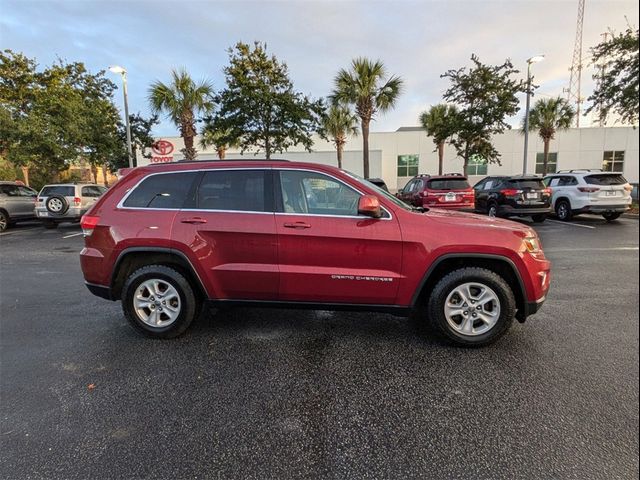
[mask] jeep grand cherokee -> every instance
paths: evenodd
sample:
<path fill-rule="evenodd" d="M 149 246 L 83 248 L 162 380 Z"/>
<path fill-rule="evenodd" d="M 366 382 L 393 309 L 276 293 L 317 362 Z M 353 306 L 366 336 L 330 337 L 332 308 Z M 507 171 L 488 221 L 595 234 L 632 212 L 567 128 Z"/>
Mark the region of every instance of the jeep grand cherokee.
<path fill-rule="evenodd" d="M 538 310 L 548 292 L 550 263 L 546 260 L 533 229 L 510 221 L 436 209 L 411 207 L 370 183 L 338 168 L 316 164 L 280 161 L 198 161 L 137 168 L 129 172 L 90 209 L 81 221 L 86 245 L 79 256 L 88 290 L 108 300 L 121 300 L 125 316 L 136 330 L 153 337 L 172 338 L 184 332 L 204 304 L 270 306 L 299 308 L 378 311 L 406 315 L 413 313 L 442 337 L 460 345 L 477 346 L 490 343 L 505 333 L 515 317 L 521 321 Z"/>

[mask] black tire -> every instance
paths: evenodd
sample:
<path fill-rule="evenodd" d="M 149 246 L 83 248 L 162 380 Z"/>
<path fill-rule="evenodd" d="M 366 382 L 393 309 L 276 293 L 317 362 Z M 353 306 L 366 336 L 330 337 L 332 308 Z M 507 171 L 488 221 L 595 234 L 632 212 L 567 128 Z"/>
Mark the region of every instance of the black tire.
<path fill-rule="evenodd" d="M 123 311 L 130 324 L 139 332 L 149 337 L 156 338 L 174 338 L 185 332 L 196 316 L 199 310 L 199 306 L 191 284 L 182 274 L 172 268 L 162 265 L 147 265 L 131 273 L 123 286 L 121 298 Z M 147 324 L 138 316 L 133 305 L 134 295 L 143 282 L 151 279 L 159 279 L 175 288 L 179 296 L 181 308 L 178 317 L 170 324 L 164 327 L 154 327 Z"/>
<path fill-rule="evenodd" d="M 532 215 L 532 219 L 534 223 L 544 223 L 547 218 L 547 214 L 535 214 L 537 215 Z"/>
<path fill-rule="evenodd" d="M 602 213 L 603 218 L 608 222 L 614 221 L 615 220 L 619 218 L 622 214 L 623 213 L 617 212 L 607 212 L 603 214 Z"/>
<path fill-rule="evenodd" d="M 53 195 L 48 197 L 45 203 L 46 210 L 54 215 L 62 215 L 67 212 L 69 208 L 69 204 L 65 197 L 61 195 Z"/>
<path fill-rule="evenodd" d="M 430 329 L 436 332 L 448 342 L 458 346 L 471 347 L 481 347 L 492 343 L 499 339 L 510 327 L 516 314 L 516 303 L 514 294 L 508 284 L 501 276 L 490 270 L 476 267 L 468 267 L 453 271 L 442 278 L 436 285 L 429 296 L 426 307 L 427 320 L 430 324 Z M 445 304 L 448 297 L 455 288 L 466 283 L 478 283 L 490 288 L 495 293 L 499 303 L 500 313 L 496 322 L 488 331 L 477 335 L 465 335 L 455 330 L 449 323 L 445 315 Z M 470 320 L 474 323 L 480 320 Z"/>
<path fill-rule="evenodd" d="M 55 229 L 58 227 L 58 223 L 53 221 L 47 220 L 43 221 L 43 223 L 44 229 Z"/>
<path fill-rule="evenodd" d="M 9 228 L 11 221 L 8 214 L 2 210 L 0 210 L 0 232 L 3 232 Z"/>
<path fill-rule="evenodd" d="M 559 200 L 556 204 L 555 208 L 555 212 L 558 219 L 562 221 L 569 221 L 573 218 L 573 213 L 569 201 L 565 200 Z"/>

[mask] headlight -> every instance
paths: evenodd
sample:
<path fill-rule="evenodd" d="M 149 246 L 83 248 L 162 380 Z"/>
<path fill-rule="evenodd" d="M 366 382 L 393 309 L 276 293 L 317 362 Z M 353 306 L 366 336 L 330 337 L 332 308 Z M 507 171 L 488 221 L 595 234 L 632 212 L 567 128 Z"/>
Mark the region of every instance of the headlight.
<path fill-rule="evenodd" d="M 537 238 L 535 237 L 526 237 L 522 240 L 526 248 L 529 253 L 539 253 L 540 251 L 540 244 Z"/>

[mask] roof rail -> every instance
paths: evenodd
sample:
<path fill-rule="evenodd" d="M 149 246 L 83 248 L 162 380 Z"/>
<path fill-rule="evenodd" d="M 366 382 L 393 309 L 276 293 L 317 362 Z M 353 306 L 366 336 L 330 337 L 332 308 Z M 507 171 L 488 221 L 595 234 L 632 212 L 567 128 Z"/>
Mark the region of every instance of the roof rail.
<path fill-rule="evenodd" d="M 570 173 L 589 172 L 600 172 L 604 171 L 600 168 L 596 168 L 598 169 L 577 169 L 563 170 L 559 170 L 554 173 Z"/>
<path fill-rule="evenodd" d="M 208 162 L 232 162 L 236 161 L 241 162 L 290 162 L 290 160 L 281 159 L 277 159 L 251 158 L 226 158 L 222 160 L 218 159 L 204 160 L 176 160 L 169 162 L 151 163 L 145 166 L 154 166 L 172 164 L 194 164 Z"/>
<path fill-rule="evenodd" d="M 431 177 L 431 174 L 419 174 L 417 175 L 415 176 L 417 177 Z"/>
<path fill-rule="evenodd" d="M 456 172 L 452 172 L 450 173 L 446 173 L 443 175 L 448 176 L 466 176 L 462 173 Z"/>

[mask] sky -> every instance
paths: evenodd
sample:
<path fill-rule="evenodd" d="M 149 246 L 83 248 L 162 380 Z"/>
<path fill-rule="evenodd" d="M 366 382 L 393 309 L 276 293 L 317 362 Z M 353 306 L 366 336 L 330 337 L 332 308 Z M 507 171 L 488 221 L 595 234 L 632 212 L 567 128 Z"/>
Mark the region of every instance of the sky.
<path fill-rule="evenodd" d="M 19 51 L 46 67 L 58 58 L 84 62 L 93 73 L 118 63 L 128 70 L 129 111 L 148 114 L 147 89 L 154 80 L 168 81 L 171 68 L 185 67 L 195 79 L 207 78 L 217 90 L 224 87 L 223 67 L 228 63 L 228 48 L 238 42 L 266 41 L 269 52 L 286 62 L 296 89 L 315 98 L 329 96 L 337 70 L 348 66 L 352 58 L 362 56 L 383 60 L 389 73 L 404 78 L 404 91 L 394 110 L 378 117 L 372 125 L 372 131 L 393 131 L 400 127 L 417 125 L 420 112 L 441 101 L 449 82 L 439 76 L 450 69 L 469 65 L 472 52 L 486 63 L 498 64 L 509 58 L 525 77 L 527 57 L 545 53 L 546 61 L 533 65 L 538 97 L 562 95 L 569 82 L 569 73 L 575 37 L 578 0 L 428 1 L 332 1 L 328 0 L 228 1 L 176 1 L 135 0 L 121 1 L 72 0 L 61 1 L 0 0 L 0 48 Z M 638 26 L 638 1 L 586 0 L 583 43 L 585 64 L 589 64 L 589 48 L 599 42 L 603 32 L 624 30 L 628 24 Z M 593 88 L 593 66 L 584 66 L 582 96 L 587 98 Z M 153 133 L 159 136 L 177 135 L 177 128 L 164 117 Z M 122 98 L 118 90 L 115 101 L 122 107 Z M 516 126 L 522 117 L 521 113 L 510 122 Z M 118 76 L 108 73 L 119 84 Z M 581 125 L 590 125 L 587 118 Z"/>

